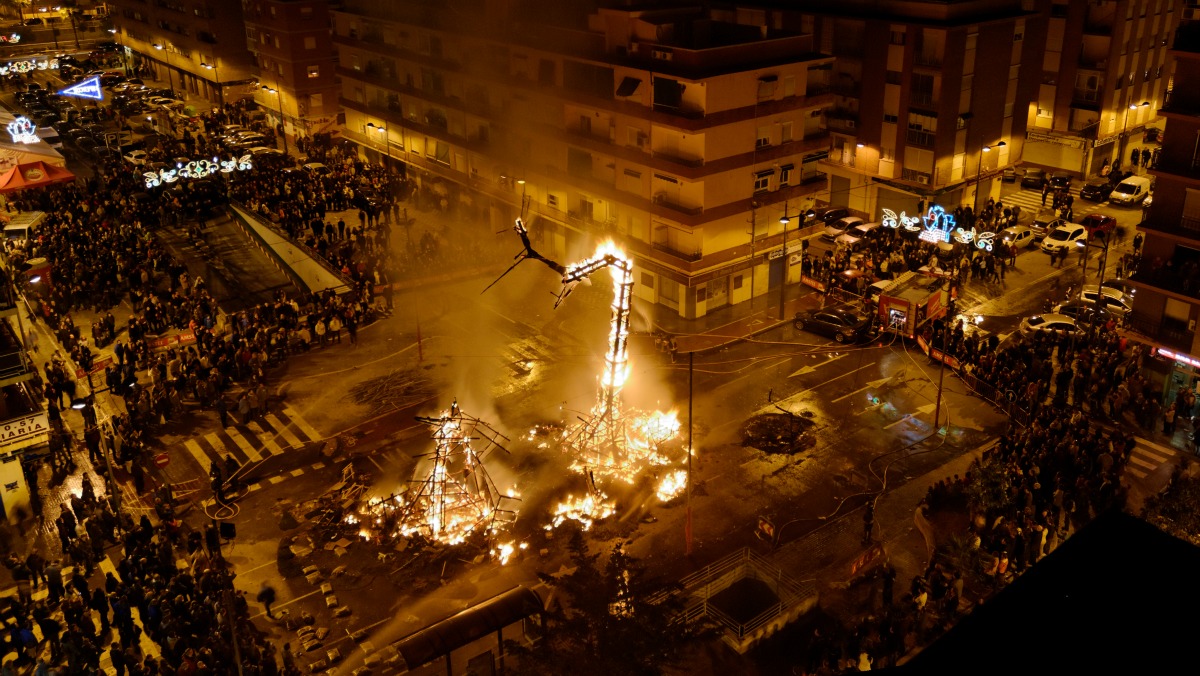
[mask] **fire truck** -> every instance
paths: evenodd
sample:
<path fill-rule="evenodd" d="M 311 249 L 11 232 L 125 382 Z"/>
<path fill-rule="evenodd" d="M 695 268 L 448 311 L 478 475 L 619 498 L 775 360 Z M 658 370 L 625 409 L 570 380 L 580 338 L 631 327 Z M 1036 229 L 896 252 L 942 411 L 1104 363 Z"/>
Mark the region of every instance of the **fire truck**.
<path fill-rule="evenodd" d="M 913 340 L 927 322 L 943 317 L 947 314 L 948 304 L 954 292 L 949 274 L 922 274 L 913 270 L 900 275 L 889 285 L 880 290 L 877 307 L 878 324 L 881 330 L 895 333 Z"/>

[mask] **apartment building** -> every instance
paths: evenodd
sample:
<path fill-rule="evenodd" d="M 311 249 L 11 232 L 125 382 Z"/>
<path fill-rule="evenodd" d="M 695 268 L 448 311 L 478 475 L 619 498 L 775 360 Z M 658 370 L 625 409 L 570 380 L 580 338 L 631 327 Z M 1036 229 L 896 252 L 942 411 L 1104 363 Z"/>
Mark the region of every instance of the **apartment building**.
<path fill-rule="evenodd" d="M 0 399 L 0 517 L 14 524 L 19 522 L 20 517 L 32 515 L 30 490 L 25 471 L 25 455 L 46 450 L 49 437 L 48 415 L 43 407 L 44 398 L 32 386 L 37 374 L 37 367 L 27 353 L 24 345 L 25 333 L 21 315 L 21 306 L 8 276 L 8 269 L 0 272 L 0 391 L 3 395 Z"/>
<path fill-rule="evenodd" d="M 821 161 L 828 153 L 829 135 L 822 127 L 822 110 L 830 104 L 831 57 L 817 52 L 811 34 L 760 22 L 753 12 L 731 8 L 630 6 L 594 9 L 591 3 L 509 3 L 489 0 L 389 3 L 347 0 L 333 14 L 347 136 L 359 143 L 365 156 L 395 158 L 422 185 L 435 185 L 449 196 L 443 203 L 473 205 L 495 231 L 507 227 L 518 214 L 526 215 L 533 236 L 548 255 L 567 260 L 590 254 L 597 241 L 612 236 L 633 255 L 637 269 L 636 296 L 690 319 L 799 281 L 799 241 L 784 249 L 785 219 L 791 235 L 825 183 Z"/>
<path fill-rule="evenodd" d="M 328 0 L 243 0 L 247 44 L 253 55 L 259 82 L 255 97 L 275 126 L 283 123 L 285 133 L 290 137 L 311 135 L 327 131 L 337 123 L 340 89 L 336 74 L 336 57 L 332 44 Z"/>
<path fill-rule="evenodd" d="M 214 102 L 250 96 L 253 77 L 251 55 L 247 48 L 246 29 L 240 0 L 112 0 L 109 4 L 116 40 L 134 54 L 134 63 L 144 62 L 152 69 L 158 79 L 169 83 L 172 88 L 206 98 Z"/>
<path fill-rule="evenodd" d="M 1026 103 L 1034 98 L 1042 60 L 1043 21 L 1033 4 L 1005 0 L 882 2 L 862 0 L 816 1 L 797 9 L 793 3 L 774 3 L 784 10 L 763 9 L 763 22 L 813 35 L 816 50 L 836 56 L 829 82 L 834 101 L 826 111 L 824 125 L 830 134 L 830 153 L 822 164 L 829 177 L 829 202 L 878 218 L 882 208 L 914 214 L 920 202 L 948 207 L 971 206 L 999 193 L 1001 170 L 1021 158 L 1027 125 Z"/>
<path fill-rule="evenodd" d="M 1166 138 L 1158 164 L 1150 172 L 1155 178 L 1153 201 L 1146 219 L 1138 228 L 1144 237 L 1141 265 L 1131 279 L 1138 287 L 1129 324 L 1132 329 L 1146 337 L 1168 364 L 1158 364 L 1164 373 L 1164 393 L 1170 400 L 1180 387 L 1196 388 L 1200 378 L 1200 334 L 1196 331 L 1200 316 L 1200 22 L 1184 21 L 1178 27 L 1169 55 L 1175 64 L 1171 89 L 1166 93 L 1160 113 L 1165 120 Z M 1200 10 L 1187 7 L 1186 12 L 1200 16 Z"/>
<path fill-rule="evenodd" d="M 1178 22 L 1179 1 L 1173 0 L 1093 0 L 1086 2 L 1056 0 L 1050 5 L 1045 40 L 1046 47 L 1039 73 L 1040 85 L 1029 107 L 1029 122 L 1023 159 L 1027 162 L 1075 172 L 1085 176 L 1098 175 L 1106 161 L 1128 165 L 1127 141 L 1143 134 L 1147 125 L 1157 119 L 1169 74 L 1165 69 L 1169 40 Z"/>

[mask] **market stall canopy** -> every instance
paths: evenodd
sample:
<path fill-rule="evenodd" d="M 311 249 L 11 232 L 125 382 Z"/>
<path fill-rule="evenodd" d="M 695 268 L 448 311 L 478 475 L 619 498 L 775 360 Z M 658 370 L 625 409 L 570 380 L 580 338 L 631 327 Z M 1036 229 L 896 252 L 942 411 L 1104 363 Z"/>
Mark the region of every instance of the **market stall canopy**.
<path fill-rule="evenodd" d="M 75 175 L 65 168 L 38 161 L 17 165 L 0 176 L 0 193 L 7 193 L 29 188 L 35 188 L 59 183 L 70 182 L 75 179 Z"/>
<path fill-rule="evenodd" d="M 38 136 L 33 136 L 43 131 L 34 126 L 34 132 L 28 135 L 14 136 L 12 132 L 7 130 L 8 125 L 14 123 L 19 117 L 0 110 L 0 172 L 7 171 L 16 165 L 37 162 L 42 162 L 60 167 L 65 166 L 66 160 L 60 153 Z"/>

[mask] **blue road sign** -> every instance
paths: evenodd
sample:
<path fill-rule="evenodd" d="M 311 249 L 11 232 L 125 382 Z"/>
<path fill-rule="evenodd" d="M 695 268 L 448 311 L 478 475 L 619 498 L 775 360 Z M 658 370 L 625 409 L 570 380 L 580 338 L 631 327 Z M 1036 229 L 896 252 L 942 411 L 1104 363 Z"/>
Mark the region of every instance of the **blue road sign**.
<path fill-rule="evenodd" d="M 59 95 L 99 100 L 103 100 L 103 91 L 101 85 L 99 76 L 93 76 L 58 92 Z"/>

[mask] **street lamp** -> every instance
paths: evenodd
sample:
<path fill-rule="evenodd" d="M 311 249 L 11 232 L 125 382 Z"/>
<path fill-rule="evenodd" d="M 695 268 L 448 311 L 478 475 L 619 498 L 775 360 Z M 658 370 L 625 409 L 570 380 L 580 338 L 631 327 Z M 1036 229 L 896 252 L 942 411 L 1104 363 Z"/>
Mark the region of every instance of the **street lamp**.
<path fill-rule="evenodd" d="M 172 90 L 174 90 L 173 77 L 173 70 L 170 57 L 170 50 L 164 48 L 164 45 L 155 43 L 153 46 L 156 50 L 165 51 L 168 72 L 169 84 Z"/>
<path fill-rule="evenodd" d="M 381 125 L 377 125 L 372 122 L 367 122 L 366 127 L 374 130 L 378 132 L 382 135 L 383 143 L 383 152 L 385 168 L 386 168 L 389 162 L 390 154 L 390 149 L 389 144 L 390 140 L 390 136 L 386 121 L 384 121 Z"/>
<path fill-rule="evenodd" d="M 262 90 L 276 95 L 279 109 L 281 135 L 283 143 L 283 150 L 285 155 L 288 154 L 288 149 L 286 137 L 286 129 L 281 92 L 275 88 L 268 87 L 264 85 L 261 88 Z"/>
<path fill-rule="evenodd" d="M 805 222 L 815 216 L 815 212 L 811 209 L 802 214 L 788 214 L 788 203 L 785 199 L 785 207 L 779 221 L 782 226 L 783 243 L 782 254 L 782 274 L 780 284 L 779 315 L 780 320 L 784 320 L 784 309 L 786 297 L 786 285 L 788 278 L 788 269 L 789 265 L 787 239 L 787 226 L 792 218 L 798 216 L 802 216 Z M 801 263 L 801 272 L 803 272 L 803 260 Z M 807 243 L 805 241 L 802 246 Z"/>
<path fill-rule="evenodd" d="M 218 95 L 218 100 L 221 105 L 224 105 L 223 92 L 219 77 L 219 71 L 216 65 L 215 66 L 216 60 L 214 57 L 214 63 L 210 64 L 206 62 L 201 62 L 200 67 L 213 71 L 215 87 Z"/>
<path fill-rule="evenodd" d="M 1130 104 L 1126 109 L 1125 114 L 1123 128 L 1120 140 L 1120 147 L 1117 159 L 1118 162 L 1124 161 L 1125 154 L 1127 143 L 1127 134 L 1129 117 L 1129 113 L 1140 108 L 1146 108 L 1152 104 L 1148 101 L 1144 101 L 1140 104 Z"/>
<path fill-rule="evenodd" d="M 981 147 L 977 168 L 977 175 L 975 185 L 974 205 L 973 212 L 977 217 L 979 212 L 979 185 L 981 181 L 981 176 L 984 154 L 991 151 L 993 146 L 985 145 Z M 1000 141 L 993 147 L 998 148 L 1006 147 L 1006 142 Z"/>

